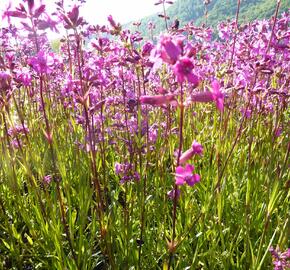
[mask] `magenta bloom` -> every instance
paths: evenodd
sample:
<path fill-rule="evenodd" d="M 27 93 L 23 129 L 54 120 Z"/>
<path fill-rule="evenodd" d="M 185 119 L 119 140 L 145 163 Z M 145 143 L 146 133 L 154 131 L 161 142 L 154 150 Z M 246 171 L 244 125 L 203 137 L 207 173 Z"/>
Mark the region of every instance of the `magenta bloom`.
<path fill-rule="evenodd" d="M 116 174 L 120 174 L 123 173 L 124 170 L 123 165 L 124 164 L 121 164 L 117 162 L 116 161 L 114 168 L 115 166 L 115 172 Z"/>
<path fill-rule="evenodd" d="M 42 51 L 39 51 L 36 57 L 34 57 L 30 58 L 29 62 L 30 64 L 36 72 L 40 73 L 44 73 L 46 74 L 50 73 L 53 69 L 54 60 L 53 55 L 52 53 L 47 53 L 41 50 Z"/>
<path fill-rule="evenodd" d="M 223 93 L 220 90 L 220 83 L 216 80 L 214 80 L 211 85 L 212 86 L 212 90 L 213 98 L 216 104 L 217 108 L 221 111 L 223 111 L 224 107 L 224 97 Z"/>
<path fill-rule="evenodd" d="M 110 24 L 113 28 L 117 28 L 117 24 L 113 18 L 112 15 L 109 15 L 107 18 Z"/>
<path fill-rule="evenodd" d="M 181 54 L 181 48 L 173 42 L 171 37 L 169 36 L 162 36 L 161 39 L 160 44 L 161 42 L 161 59 L 165 62 L 171 64 L 175 64 Z"/>
<path fill-rule="evenodd" d="M 28 68 L 25 67 L 23 68 L 22 69 L 17 71 L 16 76 L 19 81 L 25 86 L 30 86 L 32 81 L 32 77 L 28 69 Z"/>
<path fill-rule="evenodd" d="M 220 90 L 220 85 L 218 81 L 214 80 L 211 85 L 212 87 L 212 91 L 208 91 L 196 93 L 191 96 L 191 100 L 194 102 L 210 102 L 214 101 L 216 104 L 217 108 L 221 111 L 223 111 L 224 107 L 223 100 L 224 102 L 224 96 L 222 92 Z"/>
<path fill-rule="evenodd" d="M 275 137 L 279 137 L 282 133 L 283 131 L 282 127 L 277 127 L 275 130 L 274 135 Z"/>
<path fill-rule="evenodd" d="M 194 168 L 194 166 L 189 164 L 186 164 L 185 168 L 181 166 L 176 167 L 175 180 L 176 185 L 183 185 L 186 183 L 190 186 L 192 186 L 199 182 L 200 182 L 200 176 L 197 174 L 193 174 Z"/>
<path fill-rule="evenodd" d="M 191 100 L 194 102 L 212 102 L 214 99 L 212 92 L 208 91 L 204 91 L 206 92 L 202 92 L 196 93 L 191 96 Z"/>
<path fill-rule="evenodd" d="M 154 47 L 154 45 L 150 42 L 148 42 L 144 44 L 142 48 L 142 54 L 143 58 L 145 56 L 150 56 L 150 54 L 152 50 Z"/>
<path fill-rule="evenodd" d="M 26 12 L 25 14 L 24 12 L 15 10 L 15 11 L 8 10 L 6 11 L 5 11 L 2 17 L 3 20 L 6 17 L 10 18 L 11 17 L 23 18 L 23 19 L 27 18 Z"/>
<path fill-rule="evenodd" d="M 198 143 L 198 142 L 194 140 L 192 144 L 192 149 L 194 154 L 197 155 L 202 155 L 203 153 L 203 149 L 202 145 Z"/>
<path fill-rule="evenodd" d="M 5 71 L 0 71 L 0 91 L 3 90 L 8 90 L 11 86 L 12 77 L 11 74 Z"/>
<path fill-rule="evenodd" d="M 202 155 L 203 151 L 203 146 L 194 140 L 190 149 L 187 150 L 183 153 L 182 154 L 179 161 L 181 163 L 179 164 L 184 164 L 195 155 Z"/>
<path fill-rule="evenodd" d="M 282 253 L 279 248 L 280 247 L 276 248 L 270 247 L 269 251 L 271 252 L 274 269 L 275 270 L 283 270 L 290 269 L 290 248 L 289 248 L 284 252 Z"/>
<path fill-rule="evenodd" d="M 158 106 L 169 104 L 176 101 L 175 96 L 174 94 L 167 94 L 169 95 L 164 95 L 146 96 L 142 96 L 140 97 L 140 101 L 142 104 L 146 104 Z"/>
<path fill-rule="evenodd" d="M 41 30 L 46 30 L 44 29 L 50 28 L 50 30 L 54 31 L 58 33 L 59 33 L 59 32 L 56 26 L 57 26 L 58 22 L 57 22 L 53 20 L 47 15 L 46 16 L 45 20 L 39 20 L 37 24 L 38 29 Z"/>
<path fill-rule="evenodd" d="M 198 85 L 199 81 L 198 77 L 192 72 L 194 66 L 191 60 L 187 57 L 184 57 L 180 59 L 179 60 L 174 66 L 174 69 L 173 69 L 175 76 L 176 74 L 177 80 L 178 82 L 182 83 L 186 80 L 194 85 L 195 88 Z"/>
<path fill-rule="evenodd" d="M 52 176 L 51 175 L 47 175 L 43 177 L 43 182 L 48 185 L 50 184 L 52 180 Z"/>

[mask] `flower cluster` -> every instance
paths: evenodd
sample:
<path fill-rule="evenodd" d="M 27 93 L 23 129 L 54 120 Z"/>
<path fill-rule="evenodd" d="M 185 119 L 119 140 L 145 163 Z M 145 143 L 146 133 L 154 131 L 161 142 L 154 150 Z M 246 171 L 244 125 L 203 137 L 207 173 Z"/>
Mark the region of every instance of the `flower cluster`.
<path fill-rule="evenodd" d="M 192 144 L 191 148 L 190 148 L 183 153 L 182 154 L 180 157 L 179 162 L 180 164 L 184 164 L 195 155 L 200 155 L 200 157 L 203 153 L 203 149 L 202 145 L 197 142 L 194 140 Z"/>
<path fill-rule="evenodd" d="M 290 248 L 287 249 L 287 251 L 283 252 L 280 251 L 278 247 L 278 249 L 274 249 L 272 246 L 269 251 L 270 251 L 272 256 L 274 268 L 274 270 L 285 270 L 290 269 Z"/>
<path fill-rule="evenodd" d="M 189 164 L 188 164 L 184 166 L 186 167 L 179 166 L 176 168 L 175 177 L 175 181 L 176 185 L 184 185 L 185 183 L 189 185 L 189 186 L 193 186 L 194 185 L 200 181 L 200 176 L 197 174 L 193 174 L 194 168 L 194 166 Z"/>
<path fill-rule="evenodd" d="M 120 178 L 120 184 L 125 184 L 123 183 L 134 181 L 138 181 L 140 180 L 140 176 L 138 172 L 133 170 L 133 168 L 132 164 L 128 163 L 117 163 L 119 162 L 115 163 L 115 172 Z"/>
<path fill-rule="evenodd" d="M 147 40 L 138 32 L 127 30 L 110 15 L 107 25 L 88 25 L 80 13 L 80 6 L 72 5 L 68 11 L 63 1 L 57 1 L 57 10 L 50 15 L 43 1 L 25 0 L 16 7 L 9 6 L 3 15 L 9 26 L 0 28 L 0 155 L 1 193 L 5 194 L 0 213 L 13 229 L 7 228 L 1 236 L 8 236 L 1 248 L 0 259 L 24 253 L 16 262 L 3 268 L 25 267 L 23 260 L 32 261 L 26 254 L 45 254 L 42 248 L 51 247 L 55 239 L 61 239 L 64 232 L 67 238 L 63 249 L 57 241 L 58 249 L 48 251 L 55 267 L 89 268 L 78 258 L 95 259 L 89 265 L 111 268 L 106 264 L 118 262 L 114 257 L 119 252 L 139 254 L 139 265 L 149 258 L 144 250 L 134 251 L 134 236 L 141 235 L 137 242 L 146 244 L 157 236 L 156 232 L 172 235 L 170 253 L 178 246 L 179 232 L 182 224 L 193 233 L 195 227 L 178 215 L 183 206 L 200 194 L 193 191 L 201 180 L 218 187 L 230 183 L 235 188 L 240 182 L 223 181 L 228 168 L 237 161 L 230 158 L 236 154 L 246 159 L 247 171 L 258 167 L 258 157 L 254 151 L 265 150 L 263 146 L 280 142 L 272 147 L 277 153 L 274 161 L 266 158 L 261 166 L 269 166 L 269 174 L 279 180 L 279 187 L 272 189 L 272 180 L 261 185 L 268 198 L 281 187 L 289 188 L 289 181 L 284 184 L 280 179 L 286 176 L 288 152 L 282 153 L 290 144 L 284 139 L 288 125 L 290 77 L 289 29 L 290 15 L 285 13 L 273 23 L 269 20 L 252 22 L 237 29 L 236 23 L 229 21 L 217 25 L 219 39 L 213 29 L 204 25 L 197 27 L 191 22 L 183 26 L 177 19 L 167 33 L 156 37 L 153 23 L 147 24 L 152 40 Z M 161 209 L 168 214 L 167 198 L 173 200 L 172 219 L 166 217 L 165 224 L 172 224 L 172 234 L 150 220 L 156 213 L 149 211 L 163 200 Z M 283 253 L 271 248 L 275 270 L 289 269 L 289 250 Z M 27 205 L 36 202 L 31 224 L 25 212 L 14 220 L 10 218 L 19 212 L 18 195 Z M 57 43 L 47 39 L 46 29 L 56 32 L 63 27 L 65 33 Z M 47 224 L 59 234 L 45 243 L 43 239 L 50 236 L 41 224 Z M 117 193 L 123 201 L 121 212 L 113 209 Z M 16 242 L 22 239 L 22 234 L 36 241 L 34 246 Z M 218 173 L 218 183 L 210 182 L 209 174 Z M 230 176 L 243 175 L 255 177 L 256 170 L 246 174 L 233 172 Z M 116 240 L 114 238 L 119 229 L 127 231 Z M 157 0 L 157 5 L 172 4 L 167 0 Z M 132 256 L 122 265 L 126 266 L 138 257 Z M 238 257 L 239 247 L 234 249 L 233 261 Z M 101 241 L 87 251 L 82 249 L 96 243 L 96 239 Z M 102 262 L 95 256 L 88 256 L 93 252 L 100 255 Z M 160 15 L 167 23 L 168 17 L 165 12 Z M 226 188 L 224 194 L 216 192 L 213 196 L 226 194 L 230 189 Z M 154 263 L 167 264 L 159 258 Z M 188 196 L 180 197 L 185 189 Z M 242 142 L 247 144 L 236 151 Z M 251 204 L 247 204 L 246 211 L 250 211 Z M 276 203 L 281 203 L 284 192 Z M 207 248 L 207 243 L 196 248 Z M 241 136 L 248 132 L 251 137 Z M 211 148 L 209 155 L 203 153 Z M 101 238 L 95 234 L 99 229 Z M 72 257 L 76 265 L 70 264 Z M 204 162 L 196 162 L 203 157 Z M 134 23 L 139 29 L 140 23 Z"/>

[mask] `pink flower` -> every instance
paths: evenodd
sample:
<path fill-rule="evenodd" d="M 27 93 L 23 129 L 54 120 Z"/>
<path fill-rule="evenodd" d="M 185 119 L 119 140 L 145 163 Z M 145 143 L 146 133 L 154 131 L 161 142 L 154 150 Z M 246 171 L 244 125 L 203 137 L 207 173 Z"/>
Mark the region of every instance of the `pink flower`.
<path fill-rule="evenodd" d="M 109 15 L 107 18 L 110 24 L 113 28 L 117 28 L 117 24 L 116 24 L 115 20 L 114 20 L 112 15 Z"/>
<path fill-rule="evenodd" d="M 206 92 L 201 92 L 193 94 L 191 97 L 191 101 L 196 102 L 210 102 L 214 100 L 213 97 L 212 93 L 209 91 L 204 91 Z"/>
<path fill-rule="evenodd" d="M 278 246 L 275 250 L 275 248 L 271 246 L 269 250 L 272 256 L 273 266 L 274 266 L 274 270 L 283 270 L 290 269 L 290 248 L 288 248 L 285 252 L 281 252 Z"/>
<path fill-rule="evenodd" d="M 212 87 L 212 91 L 208 91 L 196 93 L 191 96 L 191 101 L 194 102 L 210 102 L 214 101 L 216 104 L 217 108 L 221 111 L 223 111 L 224 107 L 223 100 L 224 102 L 224 96 L 222 92 L 220 90 L 220 85 L 218 81 L 214 80 L 211 85 Z"/>
<path fill-rule="evenodd" d="M 43 182 L 48 185 L 50 184 L 52 180 L 52 176 L 51 175 L 47 175 L 43 177 Z"/>
<path fill-rule="evenodd" d="M 47 73 L 45 74 L 51 73 L 52 69 L 53 71 L 53 66 L 54 62 L 53 53 L 47 53 L 41 50 L 41 51 L 38 52 L 37 56 L 30 58 L 29 61 L 30 64 L 36 72 L 41 73 Z"/>
<path fill-rule="evenodd" d="M 166 35 L 161 37 L 161 42 L 160 40 L 161 48 L 161 59 L 165 62 L 171 64 L 175 64 L 181 54 L 181 48 L 173 42 L 171 37 Z"/>
<path fill-rule="evenodd" d="M 184 164 L 195 155 L 202 155 L 203 151 L 203 146 L 194 140 L 190 149 L 187 150 L 183 153 L 182 154 L 179 161 L 180 164 Z"/>
<path fill-rule="evenodd" d="M 9 89 L 11 86 L 12 77 L 11 74 L 5 71 L 0 71 L 0 91 L 3 90 L 5 91 Z"/>
<path fill-rule="evenodd" d="M 167 94 L 169 95 L 164 95 L 146 96 L 141 96 L 140 98 L 140 102 L 143 104 L 147 104 L 152 105 L 159 106 L 167 104 L 174 103 L 176 101 L 175 96 L 174 94 Z"/>
<path fill-rule="evenodd" d="M 77 21 L 79 17 L 79 7 L 75 5 L 74 6 L 71 11 L 68 12 L 68 17 L 75 26 L 77 23 Z"/>
<path fill-rule="evenodd" d="M 121 174 L 123 172 L 123 168 L 122 164 L 121 164 L 117 162 L 116 161 L 114 168 L 115 166 L 115 173 L 117 174 Z"/>
<path fill-rule="evenodd" d="M 2 19 L 6 18 L 4 17 L 9 17 L 7 18 L 11 17 L 24 18 L 24 19 L 28 17 L 27 16 L 26 13 L 19 11 L 15 10 L 15 11 L 6 10 L 8 11 L 5 11 L 3 16 Z"/>
<path fill-rule="evenodd" d="M 250 118 L 252 114 L 252 110 L 251 109 L 243 108 L 240 110 L 244 117 L 249 118 Z"/>
<path fill-rule="evenodd" d="M 142 48 L 142 54 L 143 58 L 145 56 L 149 56 L 151 52 L 154 47 L 154 45 L 150 42 L 148 42 L 144 44 Z"/>
<path fill-rule="evenodd" d="M 178 61 L 174 66 L 173 70 L 175 75 L 176 75 L 177 79 L 178 82 L 182 83 L 186 80 L 194 85 L 195 88 L 198 85 L 199 81 L 198 77 L 192 72 L 194 66 L 191 60 L 187 57 L 182 57 L 184 58 L 180 58 Z"/>
<path fill-rule="evenodd" d="M 194 140 L 192 144 L 192 149 L 194 154 L 197 155 L 202 155 L 203 153 L 203 149 L 202 145 L 198 143 L 198 142 Z"/>
<path fill-rule="evenodd" d="M 222 112 L 224 108 L 224 96 L 222 92 L 220 90 L 221 87 L 219 82 L 216 80 L 214 80 L 211 85 L 212 86 L 212 90 L 213 98 L 215 102 L 218 109 Z"/>
<path fill-rule="evenodd" d="M 15 139 L 11 141 L 11 146 L 16 149 L 19 149 L 21 146 L 21 141 L 16 139 Z"/>
<path fill-rule="evenodd" d="M 190 186 L 192 186 L 199 182 L 200 182 L 200 176 L 197 174 L 193 174 L 194 168 L 194 166 L 189 164 L 186 164 L 185 168 L 181 166 L 176 167 L 175 180 L 176 185 L 183 185 L 186 183 Z"/>
<path fill-rule="evenodd" d="M 274 132 L 274 136 L 277 137 L 278 137 L 282 134 L 283 130 L 282 127 L 277 127 Z"/>
<path fill-rule="evenodd" d="M 23 68 L 22 69 L 17 71 L 16 74 L 17 80 L 18 80 L 25 86 L 30 86 L 32 81 L 32 77 L 28 69 L 28 68 L 25 67 Z"/>
<path fill-rule="evenodd" d="M 48 28 L 50 28 L 50 30 L 54 31 L 58 33 L 59 33 L 59 32 L 56 26 L 57 26 L 58 23 L 50 18 L 47 14 L 46 17 L 44 20 L 38 20 L 37 26 L 39 30 L 44 30 Z"/>

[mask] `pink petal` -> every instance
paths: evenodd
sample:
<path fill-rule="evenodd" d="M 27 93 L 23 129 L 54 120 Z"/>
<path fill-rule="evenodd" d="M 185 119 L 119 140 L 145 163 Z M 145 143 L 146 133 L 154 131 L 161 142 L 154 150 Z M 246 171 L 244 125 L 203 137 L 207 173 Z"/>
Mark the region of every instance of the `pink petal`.
<path fill-rule="evenodd" d="M 211 84 L 213 91 L 214 92 L 221 92 L 219 91 L 220 89 L 220 83 L 216 80 L 214 80 Z"/>
<path fill-rule="evenodd" d="M 192 83 L 194 88 L 197 87 L 199 83 L 199 79 L 198 78 L 195 74 L 191 73 L 187 75 L 187 78 L 190 83 Z"/>
<path fill-rule="evenodd" d="M 184 168 L 182 166 L 178 166 L 176 169 L 176 174 L 181 175 L 184 173 Z"/>
<path fill-rule="evenodd" d="M 198 143 L 198 142 L 194 140 L 192 144 L 192 149 L 194 154 L 198 155 L 202 155 L 203 151 L 203 149 L 202 145 Z"/>
<path fill-rule="evenodd" d="M 185 182 L 183 178 L 181 177 L 176 177 L 175 180 L 175 184 L 178 185 L 183 185 Z"/>
<path fill-rule="evenodd" d="M 191 173 L 190 174 L 194 171 L 194 166 L 189 164 L 186 164 L 185 168 L 185 172 L 187 173 Z"/>
<path fill-rule="evenodd" d="M 191 178 L 188 180 L 187 179 L 187 184 L 190 186 L 192 186 L 199 182 L 200 182 L 200 176 L 197 174 L 193 174 Z"/>
<path fill-rule="evenodd" d="M 199 174 L 194 174 L 193 177 L 194 178 L 196 183 L 197 183 L 198 181 L 199 183 L 201 178 Z"/>
<path fill-rule="evenodd" d="M 186 163 L 194 154 L 193 149 L 191 148 L 189 149 L 183 153 L 182 154 L 180 158 L 179 163 L 182 164 Z"/>
<path fill-rule="evenodd" d="M 216 105 L 219 111 L 220 110 L 222 112 L 223 112 L 224 106 L 223 99 L 222 98 L 218 98 L 216 101 Z"/>
<path fill-rule="evenodd" d="M 212 92 L 207 91 L 205 92 L 200 92 L 195 94 L 191 96 L 192 101 L 195 102 L 210 102 L 214 100 L 214 96 Z"/>
<path fill-rule="evenodd" d="M 169 40 L 167 41 L 162 43 L 163 46 L 169 59 L 162 59 L 165 60 L 169 60 L 170 64 L 174 64 L 177 60 L 181 52 L 180 48 L 175 45 L 171 40 Z"/>
<path fill-rule="evenodd" d="M 170 103 L 175 101 L 175 95 L 171 94 L 167 94 L 169 95 L 164 95 L 146 96 L 142 96 L 140 97 L 140 101 L 142 104 L 146 104 L 160 106 L 164 104 L 170 104 Z"/>
<path fill-rule="evenodd" d="M 200 176 L 198 174 L 194 174 L 193 176 L 192 174 L 192 177 L 186 181 L 187 184 L 192 187 L 194 185 L 200 181 Z"/>

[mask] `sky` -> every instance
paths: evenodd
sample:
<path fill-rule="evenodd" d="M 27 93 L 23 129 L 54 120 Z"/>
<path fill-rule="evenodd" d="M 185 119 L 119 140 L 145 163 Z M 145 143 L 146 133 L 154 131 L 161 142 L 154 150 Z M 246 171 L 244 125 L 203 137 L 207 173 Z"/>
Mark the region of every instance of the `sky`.
<path fill-rule="evenodd" d="M 135 21 L 146 16 L 156 13 L 160 11 L 161 6 L 155 6 L 154 4 L 158 0 L 88 0 L 84 6 L 81 10 L 81 14 L 85 19 L 87 21 L 92 24 L 107 24 L 107 15 L 112 15 L 116 22 L 119 22 L 123 24 L 131 21 Z M 14 6 L 21 1 L 4 0 L 0 0 L 0 9 L 1 15 L 6 6 L 8 6 L 9 2 L 12 2 Z M 47 5 L 48 10 L 53 10 L 55 0 L 42 0 L 42 4 L 43 3 Z M 71 0 L 65 0 L 65 2 L 74 2 Z M 36 0 L 34 1 L 38 2 L 41 0 Z"/>
<path fill-rule="evenodd" d="M 104 24 L 108 15 L 111 14 L 115 20 L 121 23 L 128 23 L 126 22 L 137 20 L 143 17 L 156 13 L 159 9 L 159 7 L 154 5 L 157 0 L 88 0 L 85 9 L 84 7 L 85 18 L 90 18 L 90 23 L 94 23 L 96 20 Z"/>

